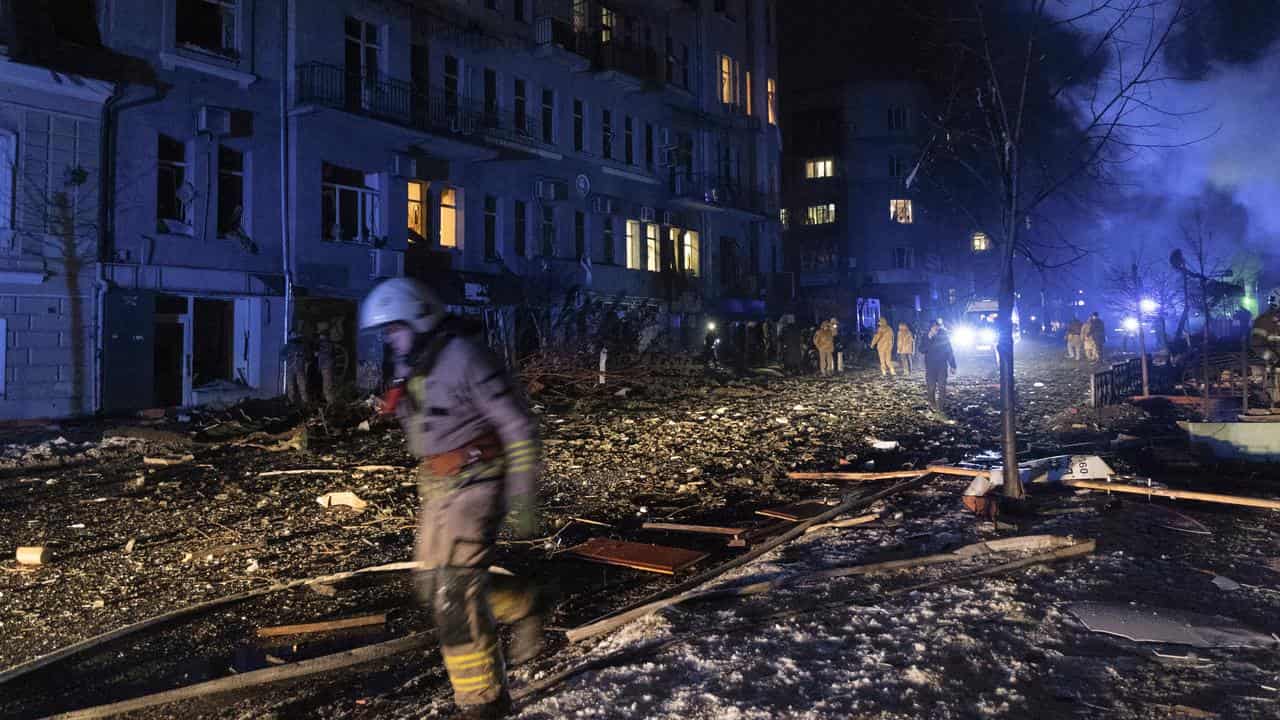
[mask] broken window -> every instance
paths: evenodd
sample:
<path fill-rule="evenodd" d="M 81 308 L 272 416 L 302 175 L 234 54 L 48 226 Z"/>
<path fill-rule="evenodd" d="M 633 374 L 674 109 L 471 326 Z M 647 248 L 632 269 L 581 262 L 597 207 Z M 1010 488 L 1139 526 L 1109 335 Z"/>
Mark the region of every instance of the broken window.
<path fill-rule="evenodd" d="M 585 107 L 583 101 L 579 99 L 573 100 L 573 146 L 575 151 L 582 152 L 585 150 Z"/>
<path fill-rule="evenodd" d="M 913 212 L 912 201 L 909 199 L 891 199 L 889 207 L 889 216 L 891 221 L 903 224 L 909 224 L 913 223 Z"/>
<path fill-rule="evenodd" d="M 217 380 L 233 380 L 234 352 L 234 302 L 196 297 L 194 301 L 194 326 L 192 336 L 193 347 L 192 368 L 192 387 L 199 387 Z"/>
<path fill-rule="evenodd" d="M 243 153 L 223 145 L 218 146 L 218 235 L 222 237 L 240 234 L 245 234 L 245 162 Z"/>
<path fill-rule="evenodd" d="M 179 45 L 194 48 L 228 57 L 238 57 L 237 28 L 239 0 L 177 0 L 176 41 Z"/>
<path fill-rule="evenodd" d="M 332 241 L 369 243 L 380 235 L 380 196 L 378 174 L 322 163 L 322 229 L 325 239 Z"/>
<path fill-rule="evenodd" d="M 193 192 L 187 179 L 189 165 L 186 155 L 186 147 L 183 142 L 163 134 L 158 138 L 157 193 L 157 218 L 162 221 L 170 221 L 189 227 L 189 213 Z"/>
<path fill-rule="evenodd" d="M 458 247 L 459 234 L 458 230 L 459 212 L 458 191 L 451 187 L 446 187 L 441 190 L 440 199 L 440 233 L 439 242 L 442 247 L 453 248 Z"/>
<path fill-rule="evenodd" d="M 407 220 L 408 240 L 412 243 L 423 242 L 427 235 L 426 226 L 426 187 L 424 183 L 417 181 L 409 181 L 407 188 Z"/>
<path fill-rule="evenodd" d="M 513 111 L 516 130 L 523 134 L 529 134 L 528 102 L 527 97 L 526 84 L 523 79 L 517 78 L 513 82 Z"/>

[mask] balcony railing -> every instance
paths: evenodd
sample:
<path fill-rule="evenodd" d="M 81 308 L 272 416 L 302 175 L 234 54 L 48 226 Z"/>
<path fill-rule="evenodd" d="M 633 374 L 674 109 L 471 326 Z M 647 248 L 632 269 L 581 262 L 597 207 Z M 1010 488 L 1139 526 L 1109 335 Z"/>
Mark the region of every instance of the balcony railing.
<path fill-rule="evenodd" d="M 482 136 L 526 144 L 542 144 L 540 121 L 536 116 L 524 113 L 518 115 L 509 108 L 505 108 L 438 87 L 423 89 L 406 82 L 384 77 L 373 77 L 347 71 L 341 67 L 314 62 L 297 66 L 297 100 L 299 104 L 317 104 L 395 123 L 427 132 Z"/>
<path fill-rule="evenodd" d="M 592 63 L 593 69 L 599 72 L 612 71 L 625 73 L 643 81 L 658 83 L 665 82 L 664 69 L 656 50 L 627 42 L 615 35 L 613 40 L 601 42 L 601 28 L 592 26 L 577 27 L 570 19 L 549 14 L 537 16 L 535 26 L 535 42 L 540 46 L 557 46 L 581 56 Z"/>
<path fill-rule="evenodd" d="M 776 213 L 778 208 L 778 193 L 752 187 L 737 180 L 709 174 L 690 174 L 677 171 L 671 176 L 670 187 L 671 193 L 676 198 L 711 206 L 731 208 L 756 213 L 769 214 Z"/>

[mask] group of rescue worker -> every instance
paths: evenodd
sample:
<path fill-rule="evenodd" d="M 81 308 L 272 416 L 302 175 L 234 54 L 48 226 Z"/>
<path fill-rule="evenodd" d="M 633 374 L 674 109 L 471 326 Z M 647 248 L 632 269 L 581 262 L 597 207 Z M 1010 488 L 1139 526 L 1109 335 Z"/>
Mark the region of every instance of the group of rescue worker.
<path fill-rule="evenodd" d="M 1068 358 L 1077 361 L 1084 359 L 1094 363 L 1101 362 L 1105 354 L 1106 332 L 1105 325 L 1095 311 L 1084 323 L 1077 318 L 1073 317 L 1066 327 L 1066 341 Z"/>
<path fill-rule="evenodd" d="M 287 397 L 292 404 L 305 406 L 312 404 L 310 370 L 314 367 L 320 375 L 322 396 L 325 403 L 333 403 L 336 399 L 339 379 L 336 375 L 335 350 L 328 323 L 317 323 L 312 336 L 300 331 L 293 331 L 281 352 L 287 371 Z"/>

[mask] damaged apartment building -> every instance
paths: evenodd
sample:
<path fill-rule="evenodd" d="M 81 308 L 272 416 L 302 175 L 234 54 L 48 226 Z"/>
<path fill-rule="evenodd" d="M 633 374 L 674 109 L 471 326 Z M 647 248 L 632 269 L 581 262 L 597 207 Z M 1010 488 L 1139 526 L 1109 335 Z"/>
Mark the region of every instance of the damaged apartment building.
<path fill-rule="evenodd" d="M 431 282 L 454 310 L 483 318 L 494 343 L 514 347 L 525 330 L 518 307 L 541 298 L 598 297 L 656 309 L 668 347 L 692 346 L 708 318 L 763 316 L 790 288 L 781 271 L 777 209 L 780 150 L 776 29 L 773 0 L 279 0 L 0 0 L 6 33 L 78 58 L 89 52 L 116 58 L 115 64 L 53 65 L 41 52 L 0 56 L 0 153 L 12 169 L 0 187 L 0 246 L 21 248 L 0 261 L 0 316 L 7 325 L 2 418 L 194 405 L 282 393 L 281 348 L 291 332 L 330 337 L 342 380 L 370 385 L 382 366 L 378 341 L 355 332 L 357 303 L 380 278 L 407 275 Z M 71 233 L 73 254 L 48 242 Z"/>

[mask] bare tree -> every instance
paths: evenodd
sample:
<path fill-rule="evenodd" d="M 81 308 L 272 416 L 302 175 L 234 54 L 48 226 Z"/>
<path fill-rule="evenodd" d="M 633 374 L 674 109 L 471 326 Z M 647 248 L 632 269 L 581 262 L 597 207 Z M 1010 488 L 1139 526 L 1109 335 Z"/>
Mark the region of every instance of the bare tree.
<path fill-rule="evenodd" d="M 1004 485 L 1006 496 L 1018 500 L 1026 494 L 1018 476 L 1012 315 L 1015 307 L 1015 260 L 1021 256 L 1040 269 L 1068 264 L 1085 256 L 1089 250 L 1068 237 L 1053 239 L 1032 231 L 1034 218 L 1046 206 L 1107 180 L 1113 169 L 1153 142 L 1143 143 L 1144 135 L 1159 128 L 1149 117 L 1158 112 L 1152 90 L 1162 79 L 1160 59 L 1164 47 L 1186 14 L 1184 0 L 1096 0 L 1070 18 L 1052 15 L 1045 0 L 994 8 L 980 0 L 957 6 L 948 19 L 956 33 L 950 44 L 957 75 L 953 89 L 942 110 L 931 149 L 938 165 L 950 165 L 976 190 L 975 201 L 989 208 L 995 222 L 982 225 L 992 229 L 1000 254 L 998 350 L 1003 424 Z"/>
<path fill-rule="evenodd" d="M 1182 274 L 1184 279 L 1184 307 L 1196 305 L 1202 314 L 1203 322 L 1201 337 L 1201 380 L 1203 384 L 1203 415 L 1205 420 L 1210 419 L 1211 411 L 1209 361 L 1210 326 L 1215 306 L 1224 304 L 1221 278 L 1230 277 L 1231 273 L 1228 265 L 1216 257 L 1212 250 L 1214 246 L 1214 233 L 1201 210 L 1197 210 L 1182 227 L 1185 253 L 1182 248 L 1175 248 L 1170 257 L 1170 265 Z M 1190 291 L 1193 286 L 1196 290 L 1195 295 Z"/>

